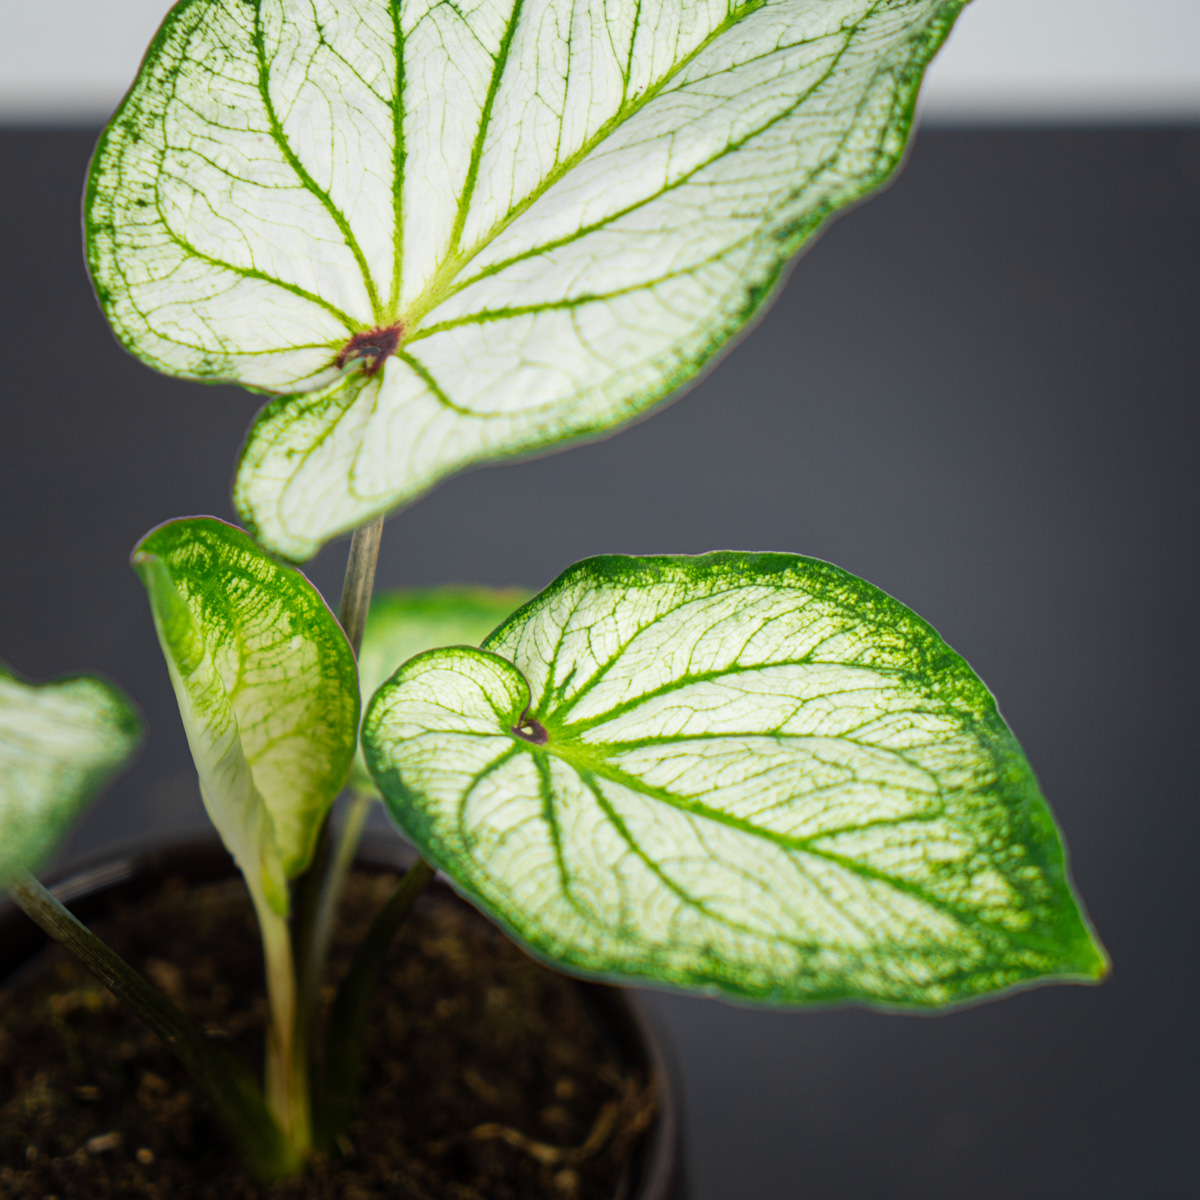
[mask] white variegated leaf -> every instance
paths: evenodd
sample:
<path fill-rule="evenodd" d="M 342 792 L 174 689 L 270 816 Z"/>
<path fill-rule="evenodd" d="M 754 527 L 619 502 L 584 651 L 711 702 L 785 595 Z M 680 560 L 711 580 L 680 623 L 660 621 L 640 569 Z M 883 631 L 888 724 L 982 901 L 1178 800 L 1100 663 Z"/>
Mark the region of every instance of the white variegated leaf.
<path fill-rule="evenodd" d="M 224 842 L 245 876 L 256 901 L 283 915 L 288 909 L 287 881 L 308 867 L 322 821 L 343 785 L 355 750 L 359 700 L 354 654 L 319 592 L 297 571 L 274 562 L 242 531 L 210 517 L 172 521 L 152 531 L 138 544 L 132 560 L 145 585 L 198 775 L 204 804 Z"/>
<path fill-rule="evenodd" d="M 1031 770 L 983 684 L 926 623 L 878 589 L 828 564 L 793 556 L 724 553 L 696 558 L 593 558 L 570 569 L 474 650 L 463 647 L 429 652 L 410 661 L 376 693 L 362 726 L 365 758 L 396 821 L 455 885 L 536 951 L 569 968 L 606 977 L 645 979 L 789 1003 L 851 998 L 907 1006 L 940 1006 L 1046 977 L 1097 979 L 1107 965 L 1072 892 L 1059 837 Z"/>
<path fill-rule="evenodd" d="M 49 855 L 76 816 L 105 784 L 124 767 L 140 739 L 140 722 L 129 701 L 112 683 L 84 674 L 37 685 L 21 680 L 0 664 L 0 886 L 18 871 L 34 869 Z"/>
<path fill-rule="evenodd" d="M 89 264 L 100 300 L 121 341 L 147 363 L 170 373 L 282 393 L 260 416 L 245 447 L 234 495 L 242 516 L 268 546 L 294 559 L 311 556 L 324 540 L 418 495 L 439 478 L 471 462 L 534 450 L 608 428 L 664 399 L 693 377 L 770 298 L 788 261 L 830 215 L 886 180 L 905 147 L 922 70 L 947 33 L 964 0 L 485 0 L 451 5 L 422 0 L 182 0 L 166 20 L 131 91 L 102 138 L 90 176 L 86 213 Z"/>

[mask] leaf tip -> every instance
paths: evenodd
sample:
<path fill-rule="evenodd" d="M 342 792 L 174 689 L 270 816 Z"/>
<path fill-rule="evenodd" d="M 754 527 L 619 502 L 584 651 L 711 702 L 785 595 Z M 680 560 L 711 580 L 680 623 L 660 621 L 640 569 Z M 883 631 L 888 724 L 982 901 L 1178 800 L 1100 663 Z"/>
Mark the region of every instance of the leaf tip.
<path fill-rule="evenodd" d="M 1107 951 L 1094 931 L 1085 927 L 1085 935 L 1077 945 L 1075 959 L 1075 970 L 1084 982 L 1102 983 L 1112 972 L 1112 961 Z"/>
<path fill-rule="evenodd" d="M 1077 899 L 1070 920 L 1062 929 L 1057 940 L 1058 952 L 1052 968 L 1047 969 L 1046 976 L 1049 981 L 1074 982 L 1085 984 L 1097 984 L 1103 982 L 1112 971 L 1112 963 L 1108 953 Z"/>

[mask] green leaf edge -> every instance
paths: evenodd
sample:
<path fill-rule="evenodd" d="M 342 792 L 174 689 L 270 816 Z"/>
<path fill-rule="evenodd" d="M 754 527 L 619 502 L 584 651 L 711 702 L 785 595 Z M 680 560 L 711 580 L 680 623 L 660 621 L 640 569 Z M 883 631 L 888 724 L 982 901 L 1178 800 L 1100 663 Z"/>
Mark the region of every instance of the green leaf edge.
<path fill-rule="evenodd" d="M 115 733 L 125 738 L 127 745 L 120 761 L 91 769 L 70 810 L 70 814 L 47 830 L 46 836 L 38 841 L 37 848 L 27 856 L 23 864 L 0 873 L 0 889 L 4 886 L 6 879 L 23 869 L 34 871 L 50 856 L 69 828 L 112 782 L 131 765 L 144 740 L 145 726 L 139 709 L 121 687 L 100 673 L 92 672 L 73 672 L 38 683 L 0 661 L 0 677 L 35 690 L 51 689 L 84 682 L 99 688 L 111 706 Z"/>
<path fill-rule="evenodd" d="M 108 318 L 108 289 L 100 285 L 97 278 L 96 233 L 102 226 L 95 220 L 93 211 L 97 193 L 96 163 L 106 149 L 110 134 L 127 116 L 126 110 L 148 62 L 160 49 L 169 36 L 176 22 L 182 19 L 184 12 L 194 4 L 205 4 L 208 0 L 178 0 L 167 11 L 145 51 L 139 60 L 137 69 L 119 104 L 103 127 L 88 162 L 82 202 L 83 246 L 89 284 L 111 334 L 118 345 L 138 361 L 161 374 L 179 378 L 176 373 L 150 361 L 137 351 L 131 339 L 124 336 Z M 252 393 L 260 395 L 271 394 L 262 389 L 247 386 L 234 379 L 184 376 L 190 381 L 213 386 L 239 386 Z"/>
<path fill-rule="evenodd" d="M 521 679 L 525 707 L 531 700 L 530 684 L 514 663 L 490 648 L 523 623 L 526 614 L 558 590 L 574 584 L 580 576 L 617 580 L 623 585 L 655 581 L 668 568 L 701 570 L 714 565 L 739 567 L 757 581 L 801 568 L 813 572 L 806 585 L 819 578 L 841 598 L 848 591 L 899 622 L 963 700 L 970 698 L 983 711 L 984 741 L 994 753 L 998 774 L 1021 786 L 1030 824 L 1040 832 L 1045 854 L 1039 865 L 1048 883 L 1067 903 L 1060 906 L 1056 928 L 1062 936 L 1049 943 L 1059 950 L 1063 968 L 989 990 L 981 988 L 941 1002 L 871 998 L 847 988 L 789 997 L 780 987 L 748 988 L 738 977 L 660 978 L 598 966 L 586 955 L 552 949 L 530 928 L 500 912 L 468 884 L 456 877 L 454 860 L 440 854 L 416 805 L 397 811 L 410 795 L 394 770 L 376 762 L 372 744 L 363 736 L 363 753 L 391 817 L 427 860 L 440 869 L 455 891 L 482 912 L 539 961 L 579 977 L 603 983 L 686 990 L 724 999 L 806 1009 L 845 1003 L 882 1011 L 922 1013 L 962 1008 L 1052 983 L 1098 984 L 1110 971 L 1111 961 L 1090 920 L 1071 876 L 1065 841 L 1021 747 L 999 712 L 994 696 L 961 655 L 954 651 L 927 621 L 883 590 L 827 561 L 788 553 L 722 551 L 692 556 L 597 556 L 575 563 L 500 625 L 478 650 L 464 646 L 428 651 L 409 660 L 374 694 L 362 721 L 364 736 L 379 698 L 415 662 L 449 652 L 492 658 Z M 542 722 L 553 739 L 554 725 L 541 705 L 532 709 L 523 707 L 503 716 L 513 724 L 527 713 Z M 513 741 L 532 754 L 549 752 L 514 736 Z M 1048 939 L 1009 935 L 1014 940 L 1045 947 Z"/>

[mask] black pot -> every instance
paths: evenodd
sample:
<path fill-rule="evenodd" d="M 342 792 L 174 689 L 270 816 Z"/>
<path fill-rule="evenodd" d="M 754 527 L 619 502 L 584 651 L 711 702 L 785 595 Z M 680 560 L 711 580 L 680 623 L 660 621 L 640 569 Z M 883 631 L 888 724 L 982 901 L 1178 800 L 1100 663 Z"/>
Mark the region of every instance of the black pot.
<path fill-rule="evenodd" d="M 639 1140 L 613 1200 L 684 1200 L 677 1087 L 660 1038 L 635 992 L 592 982 L 574 981 L 612 1036 L 628 1063 L 657 1085 L 658 1115 Z M 164 845 L 138 846 L 56 872 L 46 883 L 56 897 L 84 922 L 101 917 L 116 900 L 126 902 L 153 891 L 172 876 L 196 885 L 234 875 L 236 868 L 221 843 L 211 836 L 176 839 Z M 0 985 L 27 966 L 47 944 L 46 934 L 6 900 L 0 912 Z M 414 861 L 414 851 L 397 839 L 366 839 L 359 852 L 356 865 L 369 869 L 404 870 Z M 432 885 L 447 898 L 462 904 L 447 885 L 438 880 Z"/>

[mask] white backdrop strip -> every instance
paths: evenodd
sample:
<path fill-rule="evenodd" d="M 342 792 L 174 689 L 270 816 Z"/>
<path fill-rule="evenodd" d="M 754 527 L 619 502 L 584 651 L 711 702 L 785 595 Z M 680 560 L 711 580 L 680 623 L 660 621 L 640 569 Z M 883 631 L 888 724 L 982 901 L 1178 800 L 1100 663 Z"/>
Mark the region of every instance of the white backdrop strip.
<path fill-rule="evenodd" d="M 922 102 L 925 118 L 939 123 L 1200 121 L 1200 0 L 998 0 L 974 0 L 930 73 Z M 167 0 L 0 0 L 0 122 L 7 124 L 97 124 L 112 111 L 136 71 L 142 53 L 167 9 Z"/>

